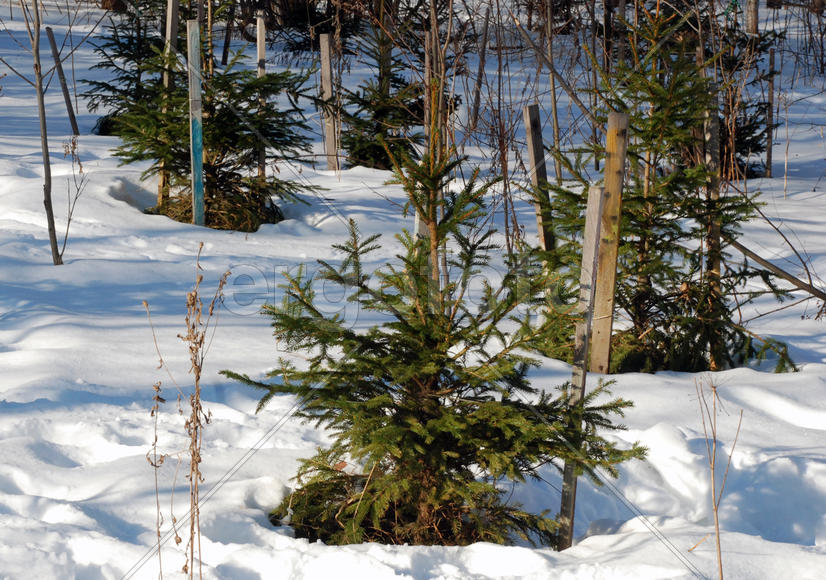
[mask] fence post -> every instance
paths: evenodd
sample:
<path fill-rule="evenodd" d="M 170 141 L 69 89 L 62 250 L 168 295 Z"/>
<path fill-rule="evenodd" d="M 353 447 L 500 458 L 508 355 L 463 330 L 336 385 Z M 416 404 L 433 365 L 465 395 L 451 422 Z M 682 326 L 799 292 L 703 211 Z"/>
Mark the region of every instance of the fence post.
<path fill-rule="evenodd" d="M 75 115 L 60 58 L 53 31 L 51 27 L 45 27 L 50 45 L 53 58 L 55 63 L 55 67 L 61 87 L 73 135 L 78 136 L 79 131 Z"/>
<path fill-rule="evenodd" d="M 236 2 L 231 2 L 225 30 L 225 37 L 222 51 L 221 66 L 226 66 L 228 59 L 235 18 Z"/>
<path fill-rule="evenodd" d="M 772 176 L 773 147 L 774 133 L 774 108 L 775 104 L 774 93 L 774 81 L 775 49 L 771 47 L 769 55 L 768 99 L 766 125 L 766 177 L 771 178 Z"/>
<path fill-rule="evenodd" d="M 551 250 L 556 246 L 550 222 L 551 218 L 550 203 L 541 127 L 538 104 L 534 103 L 524 107 L 523 112 L 526 129 L 527 145 L 530 164 L 529 171 L 536 198 L 534 203 L 540 247 L 544 250 Z"/>
<path fill-rule="evenodd" d="M 758 4 L 758 0 L 746 0 L 745 13 L 745 25 L 746 33 L 750 35 L 758 35 L 758 17 L 759 11 Z"/>
<path fill-rule="evenodd" d="M 469 124 L 469 128 L 471 132 L 477 128 L 480 105 L 480 101 L 481 87 L 483 82 L 485 71 L 486 56 L 490 15 L 490 7 L 486 9 L 483 25 L 481 39 L 481 43 L 479 47 L 477 76 L 473 92 L 473 99 L 470 113 Z"/>
<path fill-rule="evenodd" d="M 609 369 L 610 357 L 610 347 L 613 319 L 614 297 L 615 292 L 621 206 L 627 147 L 628 115 L 621 113 L 610 113 L 608 117 L 606 140 L 606 154 L 604 180 L 605 196 L 605 206 L 602 214 L 601 237 L 599 252 L 594 317 L 592 331 L 592 346 L 590 356 L 590 372 L 607 373 Z"/>
<path fill-rule="evenodd" d="M 706 240 L 706 266 L 712 309 L 721 309 L 722 296 L 721 281 L 721 223 L 716 208 L 720 198 L 720 128 L 718 112 L 719 102 L 717 83 L 710 83 L 709 88 L 712 98 L 705 124 L 705 161 L 710 177 L 707 187 L 707 197 L 711 211 L 707 225 Z M 711 371 L 720 370 L 719 350 L 723 347 L 723 343 L 710 343 L 709 366 Z"/>
<path fill-rule="evenodd" d="M 321 71 L 321 96 L 325 104 L 322 110 L 324 129 L 324 145 L 326 154 L 327 170 L 339 171 L 338 156 L 337 131 L 336 115 L 332 106 L 332 100 L 334 95 L 333 88 L 332 57 L 332 39 L 330 34 L 323 34 L 319 35 L 320 49 Z"/>
<path fill-rule="evenodd" d="M 258 78 L 264 77 L 266 73 L 266 49 L 265 44 L 266 38 L 265 15 L 263 10 L 256 10 L 256 16 L 257 32 L 256 36 L 257 58 L 257 74 Z M 258 176 L 262 179 L 266 177 L 266 144 L 263 140 L 259 143 L 258 164 Z M 259 98 L 259 104 L 260 114 L 263 115 L 266 104 L 263 98 Z"/>
<path fill-rule="evenodd" d="M 188 68 L 190 116 L 190 139 L 193 224 L 200 225 L 205 225 L 205 215 L 203 169 L 203 129 L 201 91 L 200 27 L 197 19 L 187 21 Z"/>
<path fill-rule="evenodd" d="M 587 365 L 595 298 L 595 287 L 598 282 L 597 262 L 598 262 L 602 223 L 602 215 L 605 210 L 606 192 L 601 188 L 592 185 L 588 193 L 580 280 L 579 307 L 584 319 L 576 325 L 572 382 L 569 400 L 571 406 L 580 405 L 584 396 L 587 371 Z M 557 549 L 561 551 L 572 545 L 577 481 L 574 461 L 566 461 L 564 466 Z M 581 430 L 581 423 L 575 427 Z M 582 450 L 574 448 L 575 453 Z"/>
<path fill-rule="evenodd" d="M 165 58 L 163 77 L 163 98 L 162 113 L 165 114 L 167 109 L 166 102 L 172 83 L 172 78 L 168 68 L 169 62 L 177 48 L 177 42 L 179 15 L 179 0 L 167 0 L 164 56 Z M 158 206 L 162 206 L 168 199 L 169 193 L 169 174 L 168 170 L 164 168 L 164 164 L 162 160 L 159 165 Z"/>

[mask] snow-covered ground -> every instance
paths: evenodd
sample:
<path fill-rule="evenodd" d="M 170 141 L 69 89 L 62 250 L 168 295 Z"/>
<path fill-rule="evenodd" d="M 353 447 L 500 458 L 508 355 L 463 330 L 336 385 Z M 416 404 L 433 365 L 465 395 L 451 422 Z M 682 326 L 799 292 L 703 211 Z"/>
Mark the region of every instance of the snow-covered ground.
<path fill-rule="evenodd" d="M 399 213 L 400 189 L 385 184 L 389 174 L 360 168 L 336 174 L 302 167 L 300 177 L 324 188 L 310 206 L 289 207 L 290 219 L 252 234 L 212 231 L 141 213 L 154 202 L 153 183 L 140 183 L 140 167 L 121 167 L 109 152 L 116 139 L 89 135 L 95 119 L 81 108 L 80 154 L 89 183 L 75 210 L 63 267 L 51 266 L 42 201 L 42 168 L 33 89 L 10 74 L 0 81 L 0 449 L 0 578 L 158 578 L 155 478 L 147 457 L 156 434 L 150 410 L 154 384 L 161 380 L 166 403 L 160 409 L 157 430 L 159 451 L 170 455 L 159 471 L 163 576 L 180 577 L 186 539 L 178 546 L 168 533 L 174 517 L 187 530 L 188 493 L 183 452 L 188 444 L 175 396 L 191 392 L 187 349 L 177 336 L 183 329 L 186 293 L 193 286 L 198 245 L 202 242 L 203 294 L 208 299 L 224 271 L 232 271 L 205 364 L 204 400 L 213 417 L 204 435 L 201 528 L 204 577 L 228 579 L 271 578 L 572 578 L 639 579 L 715 577 L 716 567 L 706 448 L 696 388 L 716 384 L 722 402 L 718 428 L 723 466 L 734 440 L 740 409 L 744 416 L 720 509 L 725 575 L 739 580 L 826 578 L 826 331 L 812 300 L 754 320 L 751 330 L 786 341 L 801 372 L 775 375 L 769 365 L 708 374 L 616 375 L 614 393 L 635 401 L 620 439 L 649 446 L 649 460 L 623 465 L 619 479 L 599 488 L 581 479 L 577 504 L 576 545 L 565 552 L 481 544 L 461 548 L 366 545 L 335 547 L 293 539 L 288 529 L 272 527 L 265 514 L 288 493 L 298 461 L 327 440 L 326 434 L 288 417 L 296 401 L 283 396 L 255 415 L 256 393 L 222 378 L 217 371 L 228 368 L 261 377 L 280 356 L 266 319 L 256 313 L 263 302 L 278 300 L 278 272 L 322 259 L 336 260 L 331 244 L 346 236 L 346 219 L 355 218 L 365 233 L 383 233 L 384 248 L 374 256 L 377 265 L 397 252 L 393 235 L 406 225 Z M 817 88 L 795 80 L 790 107 L 789 180 L 783 189 L 785 139 L 775 146 L 775 178 L 751 181 L 748 187 L 763 190 L 764 210 L 811 260 L 813 271 L 826 272 L 825 142 L 822 132 L 826 101 Z M 53 84 L 47 98 L 59 232 L 64 228 L 71 163 L 61 155 L 69 130 L 59 89 Z M 534 510 L 558 510 L 560 478 L 549 468 L 543 481 L 517 486 L 513 497 Z M 743 242 L 798 275 L 784 242 L 766 223 L 747 226 Z M 550 360 L 535 375 L 536 384 L 551 389 L 571 376 L 568 365 Z M 20 48 L 0 34 L 1 55 L 23 72 L 32 70 Z M 347 307 L 332 289 L 320 289 L 331 312 Z M 87 47 L 74 57 L 79 76 L 95 60 Z M 748 318 L 776 307 L 765 300 L 743 314 Z M 358 326 L 370 324 L 364 313 L 347 312 Z M 8 27 L 21 31 L 21 21 L 4 18 Z M 167 367 L 159 369 L 155 338 Z M 57 37 L 66 32 L 53 12 Z M 152 327 L 142 301 L 150 304 Z"/>

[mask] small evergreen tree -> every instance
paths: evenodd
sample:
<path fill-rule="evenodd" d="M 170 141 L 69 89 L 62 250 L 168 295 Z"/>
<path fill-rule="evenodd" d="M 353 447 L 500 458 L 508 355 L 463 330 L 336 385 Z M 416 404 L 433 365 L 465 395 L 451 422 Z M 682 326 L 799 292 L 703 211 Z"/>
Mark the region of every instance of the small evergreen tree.
<path fill-rule="evenodd" d="M 163 39 L 160 33 L 165 4 L 164 0 L 135 0 L 120 14 L 110 15 L 103 37 L 93 42 L 94 52 L 100 60 L 90 69 L 106 71 L 107 78 L 103 80 L 84 80 L 83 83 L 89 87 L 83 94 L 90 112 L 102 111 L 104 115 L 97 120 L 95 133 L 106 135 L 119 134 L 118 118 L 129 109 L 131 103 L 142 102 L 153 97 L 153 92 L 157 89 L 155 79 L 148 75 L 145 66 L 146 62 L 154 58 L 163 47 Z"/>
<path fill-rule="evenodd" d="M 485 187 L 477 187 L 473 179 L 459 191 L 448 191 L 449 177 L 459 164 L 431 147 L 419 163 L 408 159 L 394 169 L 408 195 L 408 209 L 418 212 L 428 234 L 420 239 L 405 232 L 398 237 L 405 250 L 396 261 L 368 276 L 361 263 L 379 245 L 378 236 L 362 237 L 353 223 L 348 241 L 336 246 L 346 257 L 338 267 L 321 261 L 320 280 L 340 286 L 359 308 L 381 318 L 380 323 L 360 333 L 341 315 L 326 316 L 315 306 L 314 279 L 303 273 L 287 277 L 283 305 L 265 307 L 280 343 L 290 351 L 309 352 L 308 367 L 300 370 L 284 359 L 270 375 L 274 382 L 264 384 L 225 370 L 226 374 L 264 391 L 259 410 L 278 394 L 294 394 L 302 404 L 299 416 L 331 429 L 336 441 L 302 464 L 298 474 L 299 487 L 272 512 L 273 522 L 288 521 L 299 536 L 331 543 L 366 542 L 463 545 L 478 541 L 509 542 L 519 537 L 531 542 L 550 543 L 556 524 L 546 513 L 533 514 L 510 502 L 500 483 L 538 476 L 539 468 L 557 458 L 575 462 L 587 473 L 598 466 L 615 475 L 617 463 L 644 455 L 638 444 L 624 451 L 602 437 L 596 429 L 623 429 L 610 419 L 632 404 L 622 399 L 604 400 L 604 386 L 591 392 L 583 407 L 570 408 L 565 390 L 555 395 L 530 386 L 526 371 L 539 363 L 532 356 L 547 340 L 559 340 L 558 315 L 546 308 L 547 273 L 535 251 L 506 259 L 506 273 L 499 287 L 478 280 L 490 267 L 491 252 L 498 249 L 483 226 Z M 451 249 L 446 273 L 440 255 L 445 245 Z M 585 421 L 585 430 L 572 429 L 572 415 Z M 476 307 L 467 299 L 472 291 L 482 292 Z"/>
<path fill-rule="evenodd" d="M 309 150 L 308 129 L 298 102 L 306 76 L 287 71 L 267 74 L 259 79 L 254 70 L 239 68 L 240 55 L 236 55 L 225 69 L 216 71 L 204 79 L 202 100 L 204 120 L 203 129 L 206 226 L 254 232 L 261 223 L 275 223 L 283 218 L 273 198 L 291 199 L 305 186 L 270 175 L 263 179 L 254 174 L 261 144 L 266 144 L 266 158 L 271 161 L 296 159 Z M 176 195 L 172 195 L 168 206 L 156 209 L 181 221 L 191 221 L 191 203 L 188 94 L 186 71 L 173 56 L 169 63 L 161 53 L 144 65 L 153 78 L 158 79 L 165 65 L 175 78 L 172 88 L 165 95 L 158 87 L 147 92 L 152 96 L 141 101 L 130 101 L 118 120 L 123 143 L 114 153 L 126 162 L 153 161 L 143 175 L 156 175 L 162 166 L 170 175 L 170 184 Z"/>
<path fill-rule="evenodd" d="M 711 175 L 696 153 L 710 105 L 708 82 L 699 72 L 694 56 L 695 52 L 687 43 L 690 35 L 674 34 L 686 24 L 677 14 L 663 10 L 641 13 L 638 27 L 629 36 L 630 58 L 602 81 L 601 100 L 605 109 L 629 113 L 629 163 L 624 186 L 616 300 L 618 315 L 629 327 L 614 334 L 612 368 L 617 371 L 654 371 L 664 369 L 687 371 L 708 370 L 712 359 L 720 367 L 735 366 L 758 354 L 749 333 L 736 322 L 736 304 L 724 298 L 756 271 L 728 262 L 721 272 L 719 296 L 710 280 L 706 241 L 714 221 L 719 225 L 722 239 L 737 237 L 739 225 L 754 214 L 752 200 L 733 191 L 714 200 L 706 191 Z M 579 176 L 580 188 L 555 187 L 553 222 L 559 242 L 555 259 L 570 266 L 575 274 L 580 248 L 576 237 L 581 230 L 585 201 L 579 192 L 588 189 L 583 156 L 573 160 L 562 158 L 572 172 Z M 599 148 L 592 153 L 605 155 Z"/>
<path fill-rule="evenodd" d="M 763 31 L 756 35 L 747 34 L 739 24 L 726 20 L 726 26 L 720 31 L 722 50 L 719 57 L 719 65 L 724 86 L 723 121 L 721 125 L 721 158 L 724 177 L 732 181 L 762 175 L 764 167 L 752 161 L 752 157 L 766 152 L 766 131 L 773 131 L 774 127 L 767 127 L 768 102 L 760 89 L 777 72 L 769 70 L 764 72 L 758 71 L 758 64 L 783 35 L 773 31 Z"/>
<path fill-rule="evenodd" d="M 271 175 L 263 179 L 256 174 L 260 146 L 265 144 L 267 161 L 294 160 L 309 151 L 309 130 L 299 105 L 307 75 L 290 72 L 270 73 L 258 79 L 255 70 L 241 69 L 242 56 L 239 52 L 222 71 L 208 65 L 203 73 L 202 93 L 206 226 L 254 232 L 262 223 L 275 223 L 283 218 L 276 199 L 295 199 L 295 194 L 309 187 Z M 172 194 L 166 204 L 154 210 L 181 221 L 191 221 L 191 201 L 188 102 L 188 79 L 185 67 L 175 55 L 164 55 L 164 41 L 159 32 L 165 5 L 164 0 L 137 0 L 121 18 L 111 20 L 105 36 L 95 47 L 101 61 L 95 68 L 108 70 L 112 76 L 110 81 L 83 81 L 91 88 L 86 94 L 92 111 L 100 109 L 108 113 L 98 121 L 98 131 L 120 135 L 123 142 L 114 153 L 125 162 L 152 161 L 143 176 L 157 175 L 162 169 L 168 176 Z M 161 79 L 166 71 L 171 77 L 171 89 L 164 90 Z M 204 51 L 208 58 L 213 51 L 205 44 Z M 180 38 L 176 45 L 186 46 Z M 179 25 L 179 36 L 185 30 Z"/>
<path fill-rule="evenodd" d="M 421 135 L 414 132 L 413 127 L 422 124 L 422 84 L 408 81 L 403 74 L 405 67 L 397 54 L 393 54 L 393 41 L 380 26 L 374 24 L 369 27 L 367 35 L 359 40 L 363 63 L 376 73 L 353 92 L 344 88 L 342 118 L 348 127 L 341 134 L 341 146 L 347 154 L 347 162 L 353 166 L 357 165 L 380 169 L 388 169 L 392 167 L 391 157 L 414 156 L 415 145 L 421 142 Z"/>

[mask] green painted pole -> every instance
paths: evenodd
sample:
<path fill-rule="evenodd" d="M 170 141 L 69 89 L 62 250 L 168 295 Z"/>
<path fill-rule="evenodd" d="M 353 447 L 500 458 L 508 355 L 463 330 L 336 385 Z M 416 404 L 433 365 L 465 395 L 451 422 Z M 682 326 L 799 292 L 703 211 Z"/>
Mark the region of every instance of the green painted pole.
<path fill-rule="evenodd" d="M 187 20 L 188 62 L 190 121 L 192 189 L 193 224 L 200 225 L 205 225 L 204 187 L 203 176 L 203 130 L 201 90 L 200 39 L 200 30 L 198 20 Z"/>

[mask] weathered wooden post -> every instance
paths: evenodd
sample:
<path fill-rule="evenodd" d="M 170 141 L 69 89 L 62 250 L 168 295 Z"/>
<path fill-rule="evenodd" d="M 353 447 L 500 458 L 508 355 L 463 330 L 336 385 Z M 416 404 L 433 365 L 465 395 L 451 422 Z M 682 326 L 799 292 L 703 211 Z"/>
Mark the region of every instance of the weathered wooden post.
<path fill-rule="evenodd" d="M 560 133 L 556 80 L 552 70 L 549 76 L 553 148 L 554 152 L 559 152 L 561 144 Z M 553 69 L 554 54 L 553 43 L 555 34 L 553 25 L 554 21 L 553 0 L 546 2 L 546 38 L 547 42 L 546 51 L 546 59 Z M 562 184 L 562 168 L 560 160 L 557 154 L 554 159 L 554 164 L 555 180 L 558 186 Z"/>
<path fill-rule="evenodd" d="M 266 38 L 265 15 L 263 10 L 256 10 L 256 16 L 257 32 L 256 36 L 257 58 L 257 72 L 258 78 L 264 77 L 266 73 L 266 48 L 265 44 Z M 266 176 L 266 144 L 263 139 L 259 142 L 258 164 L 258 177 L 264 179 Z M 266 104 L 263 98 L 259 98 L 259 104 L 260 111 L 263 115 Z"/>
<path fill-rule="evenodd" d="M 594 311 L 595 287 L 598 280 L 597 266 L 601 234 L 602 217 L 605 207 L 606 195 L 604 189 L 592 185 L 588 193 L 580 280 L 579 309 L 584 319 L 576 325 L 571 391 L 568 399 L 571 406 L 581 405 L 584 396 L 587 372 L 587 365 L 592 323 Z M 572 546 L 577 482 L 576 471 L 576 462 L 565 462 L 564 466 L 557 549 L 561 551 Z M 575 427 L 581 429 L 581 424 Z"/>
<path fill-rule="evenodd" d="M 470 131 L 474 131 L 477 126 L 480 107 L 480 100 L 481 88 L 485 73 L 486 54 L 488 41 L 488 35 L 490 15 L 490 7 L 486 9 L 483 25 L 481 39 L 481 43 L 478 49 L 478 65 L 476 81 L 474 86 L 472 106 L 470 111 L 469 126 Z"/>
<path fill-rule="evenodd" d="M 530 164 L 529 170 L 536 199 L 534 203 L 537 223 L 540 247 L 544 250 L 551 250 L 556 246 L 550 222 L 551 214 L 551 209 L 548 191 L 547 172 L 545 161 L 540 118 L 538 104 L 534 103 L 524 107 L 523 112 L 527 141 L 527 146 Z"/>
<path fill-rule="evenodd" d="M 324 130 L 324 145 L 326 154 L 327 170 L 339 171 L 338 154 L 336 115 L 332 109 L 333 89 L 332 56 L 332 38 L 330 34 L 322 34 L 319 36 L 320 48 L 321 72 L 321 98 L 327 105 L 322 111 Z"/>
<path fill-rule="evenodd" d="M 758 35 L 758 17 L 759 11 L 758 4 L 758 0 L 746 0 L 745 13 L 745 29 L 747 34 L 754 35 Z"/>
<path fill-rule="evenodd" d="M 774 79 L 775 73 L 774 69 L 775 61 L 775 49 L 771 47 L 769 57 L 768 103 L 767 105 L 766 128 L 766 177 L 771 178 L 772 172 L 774 129 L 774 108 L 775 104 L 774 93 Z"/>
<path fill-rule="evenodd" d="M 236 2 L 231 2 L 225 30 L 225 34 L 221 60 L 221 66 L 227 66 L 231 40 L 233 32 L 236 7 Z"/>
<path fill-rule="evenodd" d="M 717 310 L 721 308 L 722 297 L 721 280 L 721 229 L 720 218 L 716 211 L 720 196 L 720 129 L 718 111 L 719 107 L 718 88 L 717 83 L 709 83 L 709 90 L 712 96 L 705 123 L 705 163 L 710 176 L 707 186 L 707 199 L 712 210 L 707 226 L 706 239 L 706 266 L 712 309 Z M 719 350 L 724 347 L 721 343 L 711 342 L 709 357 L 709 367 L 711 371 L 720 371 Z"/>
<path fill-rule="evenodd" d="M 628 115 L 621 113 L 609 113 L 607 125 L 605 170 L 604 174 L 605 206 L 602 213 L 601 240 L 599 247 L 598 270 L 592 332 L 593 337 L 590 358 L 590 372 L 608 373 L 610 358 L 610 344 L 612 331 L 617 258 L 618 254 L 621 206 L 627 148 Z"/>
<path fill-rule="evenodd" d="M 189 84 L 191 173 L 192 193 L 193 224 L 200 225 L 205 225 L 205 215 L 203 169 L 203 129 L 201 91 L 200 27 L 197 19 L 187 21 L 188 73 Z"/>
<path fill-rule="evenodd" d="M 75 115 L 65 77 L 59 53 L 52 28 L 47 26 L 45 28 L 50 45 L 53 58 L 55 63 L 55 67 L 61 87 L 73 135 L 78 136 L 79 131 Z"/>
<path fill-rule="evenodd" d="M 162 113 L 167 113 L 166 101 L 172 85 L 172 78 L 169 69 L 171 59 L 177 48 L 177 42 L 179 15 L 179 0 L 167 0 L 164 55 L 165 59 L 163 75 L 162 79 L 163 85 L 163 98 Z M 169 173 L 164 167 L 163 161 L 161 161 L 159 167 L 158 202 L 159 207 L 165 204 L 168 199 L 169 193 Z"/>

